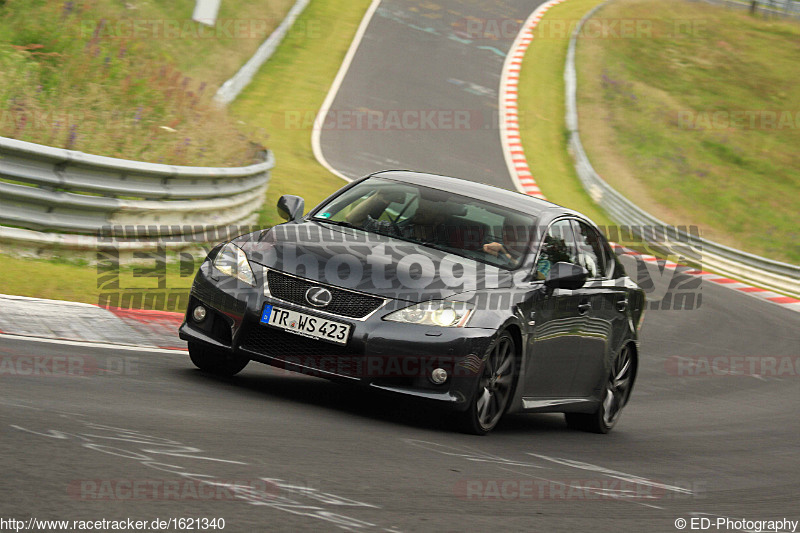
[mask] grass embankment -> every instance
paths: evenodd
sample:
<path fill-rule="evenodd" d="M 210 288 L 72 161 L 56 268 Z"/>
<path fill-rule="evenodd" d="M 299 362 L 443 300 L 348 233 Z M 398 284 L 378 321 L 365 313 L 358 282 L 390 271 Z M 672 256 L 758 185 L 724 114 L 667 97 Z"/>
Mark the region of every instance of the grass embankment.
<path fill-rule="evenodd" d="M 579 112 L 584 146 L 597 171 L 617 189 L 646 210 L 669 223 L 698 225 L 705 237 L 758 254 L 797 264 L 800 260 L 797 214 L 800 208 L 800 74 L 796 64 L 800 48 L 800 25 L 797 21 L 749 16 L 748 12 L 694 2 L 646 0 L 617 0 L 600 9 L 594 18 L 594 28 L 610 27 L 611 21 L 633 21 L 635 30 L 618 38 L 581 38 L 577 54 Z"/>
<path fill-rule="evenodd" d="M 223 2 L 214 28 L 190 20 L 195 2 L 191 0 L 159 2 L 104 0 L 7 0 L 0 3 L 0 136 L 114 157 L 182 165 L 234 166 L 252 163 L 254 151 L 249 142 L 262 142 L 263 132 L 244 129 L 211 102 L 220 84 L 233 75 L 280 22 L 294 0 L 227 0 Z"/>
<path fill-rule="evenodd" d="M 548 10 L 534 31 L 534 38 L 527 51 L 523 62 L 519 84 L 519 112 L 521 137 L 526 157 L 532 173 L 541 190 L 548 200 L 582 212 L 601 225 L 611 224 L 606 214 L 595 204 L 584 190 L 575 172 L 572 160 L 567 150 L 568 136 L 565 124 L 564 81 L 563 76 L 567 50 L 571 33 L 583 15 L 603 0 L 569 0 Z"/>
<path fill-rule="evenodd" d="M 232 112 L 253 128 L 264 128 L 272 133 L 265 142 L 276 154 L 277 161 L 262 217 L 262 223 L 268 224 L 278 221 L 274 215 L 277 198 L 282 194 L 301 194 L 311 206 L 344 183 L 331 175 L 314 160 L 310 142 L 310 128 L 296 129 L 282 127 L 285 113 L 300 110 L 316 111 L 321 105 L 368 5 L 370 0 L 353 1 L 342 4 L 333 0 L 314 0 L 297 21 L 293 30 L 258 75 L 251 86 L 235 103 Z M 90 265 L 81 266 L 51 261 L 17 259 L 0 254 L 0 268 L 3 272 L 0 293 L 97 303 L 101 285 L 97 269 Z M 121 288 L 139 287 L 155 288 L 157 279 L 134 277 L 134 267 L 123 267 L 119 276 Z M 179 264 L 170 264 L 166 282 L 169 289 L 189 288 L 192 276 L 179 273 Z"/>
<path fill-rule="evenodd" d="M 307 29 L 289 35 L 268 65 L 231 106 L 232 112 L 251 127 L 266 127 L 272 132 L 268 142 L 278 158 L 267 194 L 267 200 L 261 212 L 260 224 L 271 225 L 284 221 L 278 218 L 275 207 L 278 198 L 284 194 L 296 194 L 305 197 L 307 211 L 346 183 L 316 162 L 311 147 L 312 122 L 323 101 L 340 66 L 359 24 L 371 2 L 367 0 L 353 0 L 343 3 L 327 0 L 312 2 L 298 20 L 299 27 Z"/>

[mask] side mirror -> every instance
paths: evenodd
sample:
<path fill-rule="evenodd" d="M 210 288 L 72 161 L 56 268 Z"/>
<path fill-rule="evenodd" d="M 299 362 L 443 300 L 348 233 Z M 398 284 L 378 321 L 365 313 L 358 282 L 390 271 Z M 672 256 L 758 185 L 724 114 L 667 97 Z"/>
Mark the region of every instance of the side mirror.
<path fill-rule="evenodd" d="M 584 285 L 589 276 L 588 270 L 578 265 L 565 262 L 557 262 L 552 266 L 545 279 L 544 285 L 550 289 L 561 288 L 569 290 L 574 290 L 578 289 Z"/>
<path fill-rule="evenodd" d="M 284 219 L 288 221 L 293 221 L 298 219 L 302 216 L 304 209 L 304 200 L 302 197 L 291 195 L 282 195 L 277 203 L 278 214 Z"/>

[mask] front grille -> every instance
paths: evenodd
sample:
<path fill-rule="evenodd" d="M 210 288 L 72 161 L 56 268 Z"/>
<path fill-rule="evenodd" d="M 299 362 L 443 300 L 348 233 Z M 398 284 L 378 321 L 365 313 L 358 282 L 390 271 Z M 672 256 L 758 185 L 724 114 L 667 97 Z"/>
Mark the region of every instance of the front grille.
<path fill-rule="evenodd" d="M 382 298 L 349 291 L 284 274 L 270 269 L 267 275 L 267 283 L 271 295 L 285 301 L 302 306 L 310 307 L 305 298 L 306 291 L 312 287 L 324 287 L 330 291 L 332 295 L 331 303 L 320 310 L 330 313 L 351 318 L 364 318 L 382 305 L 384 301 Z"/>
<path fill-rule="evenodd" d="M 298 364 L 307 368 L 346 376 L 355 377 L 360 375 L 363 355 L 347 346 L 333 344 L 285 332 L 281 330 L 261 325 L 255 325 L 246 332 L 240 345 L 241 349 L 290 363 Z"/>

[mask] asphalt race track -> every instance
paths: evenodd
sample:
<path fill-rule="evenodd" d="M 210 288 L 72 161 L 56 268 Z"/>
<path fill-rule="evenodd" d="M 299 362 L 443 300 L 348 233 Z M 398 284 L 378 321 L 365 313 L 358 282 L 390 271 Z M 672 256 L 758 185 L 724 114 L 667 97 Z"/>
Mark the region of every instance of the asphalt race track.
<path fill-rule="evenodd" d="M 489 437 L 478 437 L 452 432 L 445 416 L 425 406 L 251 363 L 239 376 L 223 380 L 197 372 L 184 352 L 103 347 L 8 337 L 0 337 L 0 356 L 4 365 L 48 361 L 33 372 L 0 371 L 0 519 L 114 520 L 225 519 L 224 531 L 665 531 L 676 531 L 675 520 L 726 517 L 749 520 L 800 519 L 796 498 L 800 491 L 800 314 L 712 283 L 690 288 L 703 299 L 692 309 L 648 310 L 643 328 L 639 374 L 632 400 L 612 434 L 596 435 L 568 430 L 561 415 L 518 415 L 507 417 Z M 502 56 L 514 37 L 483 43 L 461 43 L 446 31 L 460 17 L 525 19 L 536 3 L 441 0 L 436 4 L 394 0 L 383 2 L 371 23 L 332 109 L 415 110 L 465 110 L 494 118 Z M 322 148 L 328 162 L 349 177 L 392 166 L 447 173 L 511 188 L 494 122 L 468 131 L 331 129 L 323 131 Z M 687 280 L 652 264 L 647 272 L 654 303 Z M 708 365 L 718 360 L 735 367 L 731 373 Z M 628 271 L 646 268 L 626 256 Z"/>
<path fill-rule="evenodd" d="M 326 118 L 321 134 L 321 149 L 329 164 L 344 175 L 352 179 L 381 169 L 408 169 L 447 174 L 507 188 L 511 187 L 504 161 L 498 133 L 498 90 L 504 59 L 522 23 L 541 1 L 483 1 L 451 0 L 437 3 L 408 0 L 381 1 Z"/>

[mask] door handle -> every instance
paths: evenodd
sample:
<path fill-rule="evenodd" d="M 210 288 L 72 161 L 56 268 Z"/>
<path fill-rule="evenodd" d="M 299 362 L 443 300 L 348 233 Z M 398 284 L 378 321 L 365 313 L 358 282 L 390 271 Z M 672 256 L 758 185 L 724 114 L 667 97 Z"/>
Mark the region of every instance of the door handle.
<path fill-rule="evenodd" d="M 619 312 L 623 312 L 627 309 L 628 303 L 628 298 L 624 298 L 619 300 L 616 302 L 616 307 Z"/>
<path fill-rule="evenodd" d="M 592 304 L 589 302 L 582 302 L 577 307 L 580 315 L 586 314 L 592 307 Z"/>

